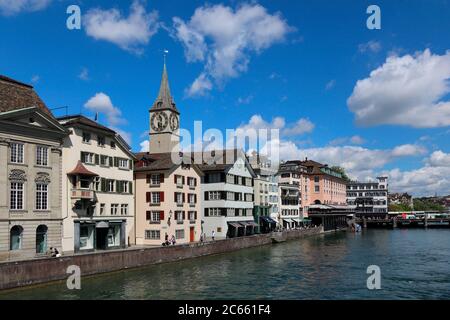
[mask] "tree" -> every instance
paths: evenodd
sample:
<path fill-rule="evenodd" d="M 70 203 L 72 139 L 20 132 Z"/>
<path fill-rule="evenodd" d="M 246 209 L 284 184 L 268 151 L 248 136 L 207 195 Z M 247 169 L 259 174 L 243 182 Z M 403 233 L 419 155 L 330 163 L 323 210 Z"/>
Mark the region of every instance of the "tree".
<path fill-rule="evenodd" d="M 437 203 L 433 202 L 429 200 L 423 199 L 424 200 L 418 199 L 414 199 L 414 207 L 415 211 L 437 211 L 442 212 L 446 211 L 445 207 Z"/>
<path fill-rule="evenodd" d="M 340 174 L 341 174 L 342 178 L 347 181 L 348 181 L 349 183 L 350 179 L 346 173 L 344 168 L 339 166 L 334 166 L 330 168 L 331 170 L 336 172 Z"/>
<path fill-rule="evenodd" d="M 408 212 L 412 211 L 412 208 L 408 205 L 400 203 L 401 204 L 390 204 L 389 207 L 389 211 L 392 212 Z"/>

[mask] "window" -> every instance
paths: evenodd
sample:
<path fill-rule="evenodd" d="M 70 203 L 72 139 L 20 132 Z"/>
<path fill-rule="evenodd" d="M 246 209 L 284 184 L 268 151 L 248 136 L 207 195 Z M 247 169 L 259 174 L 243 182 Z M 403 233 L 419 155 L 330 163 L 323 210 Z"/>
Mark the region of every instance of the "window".
<path fill-rule="evenodd" d="M 101 155 L 100 158 L 100 165 L 103 166 L 108 166 L 109 164 L 109 157 L 104 155 Z"/>
<path fill-rule="evenodd" d="M 110 146 L 113 150 L 114 149 L 116 148 L 116 145 L 114 141 L 111 141 Z"/>
<path fill-rule="evenodd" d="M 88 164 L 95 164 L 95 154 L 93 153 L 83 152 L 82 155 L 82 162 Z"/>
<path fill-rule="evenodd" d="M 90 189 L 91 181 L 90 179 L 82 178 L 80 180 L 80 188 L 83 189 Z"/>
<path fill-rule="evenodd" d="M 120 192 L 123 193 L 129 193 L 129 182 L 127 181 L 120 181 Z"/>
<path fill-rule="evenodd" d="M 160 185 L 161 181 L 160 176 L 159 174 L 152 174 L 151 177 L 151 185 Z"/>
<path fill-rule="evenodd" d="M 114 192 L 114 180 L 107 180 L 107 192 Z"/>
<path fill-rule="evenodd" d="M 118 213 L 118 209 L 119 205 L 117 204 L 111 204 L 111 215 L 117 215 Z"/>
<path fill-rule="evenodd" d="M 119 168 L 126 169 L 130 168 L 129 167 L 128 160 L 126 159 L 120 159 L 122 158 L 118 159 L 118 164 Z"/>
<path fill-rule="evenodd" d="M 181 193 L 176 193 L 175 196 L 176 203 L 179 205 L 182 205 L 183 203 L 183 194 Z"/>
<path fill-rule="evenodd" d="M 208 209 L 209 215 L 210 217 L 214 216 L 218 217 L 216 216 L 221 216 L 221 212 L 220 208 L 210 208 Z"/>
<path fill-rule="evenodd" d="M 83 132 L 82 135 L 82 142 L 85 143 L 90 143 L 91 138 L 91 134 L 87 132 Z"/>
<path fill-rule="evenodd" d="M 315 176 L 314 178 L 314 182 L 316 183 L 320 182 L 320 180 L 319 176 Z"/>
<path fill-rule="evenodd" d="M 80 241 L 79 245 L 81 250 L 89 249 L 93 249 L 94 245 L 93 246 L 94 238 L 94 228 L 95 227 L 91 226 L 84 225 L 80 226 Z"/>
<path fill-rule="evenodd" d="M 175 214 L 175 220 L 176 220 L 178 224 L 183 224 L 183 211 L 176 211 Z"/>
<path fill-rule="evenodd" d="M 196 185 L 196 179 L 194 178 L 189 177 L 188 180 L 188 185 L 191 187 L 195 187 Z"/>
<path fill-rule="evenodd" d="M 175 234 L 176 239 L 184 239 L 185 237 L 185 231 L 183 230 L 177 230 L 176 229 Z"/>
<path fill-rule="evenodd" d="M 160 202 L 160 193 L 158 192 L 155 192 L 151 193 L 151 203 L 154 204 L 159 204 Z"/>
<path fill-rule="evenodd" d="M 38 183 L 37 185 L 36 183 L 36 210 L 48 210 L 48 185 L 46 184 L 42 184 Z"/>
<path fill-rule="evenodd" d="M 188 194 L 188 201 L 190 205 L 195 204 L 196 200 L 195 202 L 196 198 L 195 200 L 196 197 L 195 196 L 197 195 L 193 194 Z"/>
<path fill-rule="evenodd" d="M 151 224 L 159 224 L 161 221 L 161 212 L 159 211 L 147 211 L 146 215 L 146 219 L 148 222 L 149 220 Z"/>
<path fill-rule="evenodd" d="M 10 209 L 13 210 L 23 210 L 24 208 L 24 202 L 23 204 L 24 198 L 24 187 L 23 183 L 16 182 L 12 182 L 14 183 L 11 183 L 10 204 Z"/>
<path fill-rule="evenodd" d="M 47 226 L 43 225 L 39 225 L 36 230 L 36 253 L 41 254 L 46 253 L 47 249 L 47 233 L 48 229 Z"/>
<path fill-rule="evenodd" d="M 194 211 L 190 211 L 189 214 L 189 219 L 191 222 L 196 220 L 196 212 Z"/>
<path fill-rule="evenodd" d="M 48 166 L 48 147 L 38 146 L 37 145 L 36 152 L 36 164 L 40 166 Z"/>
<path fill-rule="evenodd" d="M 145 232 L 145 236 L 146 240 L 160 240 L 160 231 L 158 230 L 146 230 Z"/>
<path fill-rule="evenodd" d="M 13 226 L 10 231 L 10 250 L 15 251 L 13 250 L 18 250 L 22 249 L 22 240 L 23 228 L 20 226 Z"/>
<path fill-rule="evenodd" d="M 208 199 L 211 200 L 220 200 L 221 196 L 221 192 L 219 191 L 210 191 L 208 195 Z"/>
<path fill-rule="evenodd" d="M 99 215 L 104 215 L 105 213 L 105 205 L 103 202 L 101 205 L 100 203 L 100 207 L 99 211 L 100 209 Z"/>
<path fill-rule="evenodd" d="M 97 136 L 97 138 L 98 146 L 103 147 L 105 146 L 105 137 L 103 136 Z"/>
<path fill-rule="evenodd" d="M 320 186 L 315 186 L 315 190 L 316 194 L 318 192 L 320 192 Z"/>
<path fill-rule="evenodd" d="M 24 163 L 24 145 L 20 143 L 11 143 L 10 149 L 11 147 L 11 152 L 10 159 L 11 163 Z"/>
<path fill-rule="evenodd" d="M 121 207 L 121 215 L 128 215 L 128 204 L 122 204 Z"/>
<path fill-rule="evenodd" d="M 94 185 L 94 190 L 97 191 L 101 191 L 101 178 L 99 177 L 94 177 L 93 183 Z"/>

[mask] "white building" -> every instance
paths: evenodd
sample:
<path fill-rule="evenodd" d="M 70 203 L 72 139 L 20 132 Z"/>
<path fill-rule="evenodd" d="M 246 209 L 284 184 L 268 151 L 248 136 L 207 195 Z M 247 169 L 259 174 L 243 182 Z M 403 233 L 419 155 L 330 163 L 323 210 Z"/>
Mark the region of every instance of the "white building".
<path fill-rule="evenodd" d="M 377 177 L 377 181 L 371 182 L 349 182 L 347 186 L 347 202 L 348 206 L 356 211 L 356 214 L 369 215 L 383 215 L 388 213 L 388 177 Z"/>
<path fill-rule="evenodd" d="M 133 161 L 133 156 L 127 143 L 114 131 L 83 116 L 68 116 L 57 119 L 63 126 L 70 131 L 70 135 L 65 139 L 63 147 L 62 185 L 63 195 L 63 252 L 69 252 L 103 250 L 117 248 L 123 248 L 135 242 L 134 227 Z"/>
<path fill-rule="evenodd" d="M 217 239 L 221 239 L 252 234 L 258 226 L 253 219 L 253 202 L 254 198 L 253 187 L 253 183 L 254 173 L 243 151 L 237 150 L 221 150 L 203 154 L 203 163 L 200 167 L 204 174 L 202 181 L 202 185 L 203 227 L 203 232 L 210 238 L 214 230 Z"/>

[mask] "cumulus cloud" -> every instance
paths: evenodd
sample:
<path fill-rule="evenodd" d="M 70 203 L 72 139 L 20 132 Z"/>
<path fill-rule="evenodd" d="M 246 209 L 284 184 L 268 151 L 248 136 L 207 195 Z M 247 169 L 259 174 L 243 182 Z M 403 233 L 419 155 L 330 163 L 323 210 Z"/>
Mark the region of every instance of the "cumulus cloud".
<path fill-rule="evenodd" d="M 331 80 L 326 84 L 325 89 L 326 90 L 328 91 L 334 88 L 336 84 L 336 80 L 332 79 L 334 80 Z"/>
<path fill-rule="evenodd" d="M 88 81 L 90 79 L 89 76 L 89 70 L 85 67 L 83 67 L 79 75 L 78 74 L 78 78 L 84 81 Z"/>
<path fill-rule="evenodd" d="M 190 96 L 203 95 L 212 89 L 213 83 L 222 84 L 228 79 L 237 77 L 248 68 L 251 53 L 259 53 L 276 43 L 284 40 L 286 36 L 292 29 L 279 13 L 271 14 L 262 6 L 258 4 L 244 4 L 236 9 L 220 4 L 212 6 L 208 5 L 197 8 L 189 21 L 185 21 L 178 17 L 173 18 L 174 31 L 172 35 L 183 44 L 187 61 L 204 63 L 204 70 L 198 77 L 187 91 Z"/>
<path fill-rule="evenodd" d="M 331 140 L 329 144 L 333 146 L 348 144 L 355 145 L 361 145 L 365 143 L 365 139 L 358 135 L 353 135 L 355 136 L 347 137 L 342 137 Z"/>
<path fill-rule="evenodd" d="M 440 150 L 432 153 L 428 159 L 426 160 L 427 164 L 431 167 L 450 167 L 450 154 L 445 153 Z"/>
<path fill-rule="evenodd" d="M 131 142 L 131 134 L 117 127 L 121 125 L 127 124 L 127 121 L 122 117 L 122 113 L 120 108 L 114 106 L 109 96 L 102 92 L 97 93 L 86 102 L 84 106 L 87 109 L 92 112 L 101 114 L 105 116 L 106 118 L 107 125 L 120 134 L 128 144 Z"/>
<path fill-rule="evenodd" d="M 98 8 L 89 10 L 83 17 L 84 26 L 87 34 L 97 40 L 103 40 L 108 41 L 117 45 L 121 48 L 128 51 L 139 54 L 143 52 L 143 46 L 147 45 L 154 34 L 156 34 L 160 26 L 158 19 L 158 15 L 157 11 L 148 12 L 141 1 L 136 0 L 131 4 L 129 17 L 124 17 L 120 11 L 115 8 L 104 10 Z"/>
<path fill-rule="evenodd" d="M 388 125 L 402 125 L 423 128 L 450 126 L 450 101 L 441 101 L 450 91 L 450 50 L 443 55 L 432 54 L 428 49 L 413 55 L 407 55 L 400 57 L 394 56 L 388 57 L 386 61 L 382 66 L 371 72 L 369 77 L 357 82 L 352 94 L 347 101 L 348 107 L 355 115 L 356 123 L 363 126 Z"/>
<path fill-rule="evenodd" d="M 149 150 L 149 140 L 145 140 L 141 142 L 140 145 L 140 152 L 148 152 Z"/>
<path fill-rule="evenodd" d="M 30 12 L 39 11 L 45 9 L 50 4 L 52 0 L 0 0 L 0 14 L 7 16 L 14 15 L 18 14 L 22 12 Z"/>

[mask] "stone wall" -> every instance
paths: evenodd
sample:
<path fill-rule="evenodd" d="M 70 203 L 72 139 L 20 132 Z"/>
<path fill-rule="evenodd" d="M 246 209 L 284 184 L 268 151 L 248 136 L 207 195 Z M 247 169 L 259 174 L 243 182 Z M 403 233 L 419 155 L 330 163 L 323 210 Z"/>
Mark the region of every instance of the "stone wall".
<path fill-rule="evenodd" d="M 208 255 L 219 254 L 257 246 L 272 244 L 271 233 L 246 237 L 222 240 L 202 244 L 198 243 L 178 246 L 135 249 L 131 249 L 89 254 L 66 256 L 59 258 L 49 258 L 16 262 L 0 263 L 0 289 L 6 289 L 66 279 L 68 275 L 66 271 L 69 265 L 76 265 L 80 267 L 82 276 L 109 272 L 161 263 L 171 262 Z M 310 230 L 300 230 L 286 231 L 286 238 L 291 240 L 322 233 L 322 229 L 312 229 Z"/>

